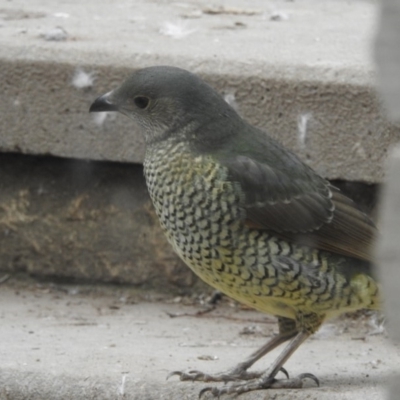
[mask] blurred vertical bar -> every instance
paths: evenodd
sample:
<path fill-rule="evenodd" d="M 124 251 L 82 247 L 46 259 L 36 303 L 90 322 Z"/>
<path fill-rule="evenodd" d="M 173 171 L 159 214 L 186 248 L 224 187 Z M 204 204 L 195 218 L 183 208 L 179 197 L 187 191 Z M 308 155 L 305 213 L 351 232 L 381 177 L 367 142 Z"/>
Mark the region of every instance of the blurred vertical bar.
<path fill-rule="evenodd" d="M 377 34 L 375 44 L 375 57 L 377 65 L 377 72 L 379 87 L 387 113 L 392 122 L 400 122 L 400 0 L 381 0 L 380 14 L 378 18 Z"/>
<path fill-rule="evenodd" d="M 377 243 L 376 256 L 379 278 L 383 286 L 384 310 L 388 320 L 388 331 L 391 338 L 395 343 L 400 343 L 400 147 L 396 147 L 391 153 L 389 160 L 389 164 L 387 174 L 387 180 L 382 195 L 380 206 L 380 227 L 381 235 Z M 398 400 L 400 397 L 400 376 L 399 371 L 392 371 L 399 377 L 391 382 L 390 395 L 389 400 Z"/>
<path fill-rule="evenodd" d="M 395 342 L 400 343 L 400 145 L 391 151 L 388 163 L 388 169 L 385 186 L 382 194 L 380 218 L 381 236 L 377 244 L 376 255 L 379 275 L 383 286 L 385 312 L 388 318 L 388 327 L 390 336 Z M 375 56 L 377 68 L 378 83 L 384 106 L 389 118 L 396 123 L 400 123 L 400 0 L 381 0 L 381 4 L 375 48 Z M 390 388 L 390 400 L 398 400 L 400 391 L 400 379 L 394 379 Z M 399 371 L 394 371 L 400 377 Z"/>

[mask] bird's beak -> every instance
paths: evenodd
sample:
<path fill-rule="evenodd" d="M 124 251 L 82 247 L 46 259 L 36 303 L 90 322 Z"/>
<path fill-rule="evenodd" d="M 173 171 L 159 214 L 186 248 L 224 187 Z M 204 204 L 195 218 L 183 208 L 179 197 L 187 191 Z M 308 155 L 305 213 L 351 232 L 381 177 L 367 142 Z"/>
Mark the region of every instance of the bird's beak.
<path fill-rule="evenodd" d="M 114 111 L 118 111 L 119 107 L 112 101 L 112 92 L 113 94 L 112 90 L 111 92 L 105 94 L 99 97 L 92 103 L 90 107 L 89 112 L 97 112 Z"/>

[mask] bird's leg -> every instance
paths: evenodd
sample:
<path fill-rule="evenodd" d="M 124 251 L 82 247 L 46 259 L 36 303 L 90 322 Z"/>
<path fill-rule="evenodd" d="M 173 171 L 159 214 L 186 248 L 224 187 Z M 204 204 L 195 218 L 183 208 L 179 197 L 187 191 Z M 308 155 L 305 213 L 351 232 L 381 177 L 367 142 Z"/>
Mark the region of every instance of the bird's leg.
<path fill-rule="evenodd" d="M 201 398 L 204 393 L 209 392 L 216 397 L 218 397 L 224 394 L 239 394 L 255 390 L 265 389 L 300 388 L 303 386 L 303 380 L 306 378 L 312 379 L 319 386 L 319 380 L 312 374 L 302 374 L 295 378 L 279 380 L 275 379 L 276 374 L 281 370 L 283 365 L 303 342 L 310 336 L 310 332 L 304 331 L 298 333 L 282 352 L 267 371 L 255 379 L 242 383 L 235 383 L 218 388 L 219 387 L 207 387 L 200 391 L 199 397 Z"/>
<path fill-rule="evenodd" d="M 293 320 L 285 318 L 278 318 L 279 330 L 279 334 L 266 343 L 265 345 L 253 353 L 245 360 L 227 371 L 215 374 L 207 374 L 200 371 L 192 370 L 187 372 L 179 371 L 173 371 L 168 375 L 167 379 L 174 375 L 178 375 L 182 381 L 192 380 L 190 381 L 219 382 L 224 382 L 242 380 L 249 380 L 261 377 L 264 372 L 248 372 L 247 369 L 249 368 L 258 360 L 281 344 L 289 340 L 297 335 L 296 322 Z"/>
<path fill-rule="evenodd" d="M 282 370 L 284 364 L 290 357 L 307 338 L 318 329 L 324 319 L 324 315 L 320 315 L 313 313 L 305 313 L 297 312 L 296 321 L 284 320 L 280 321 L 280 329 L 288 329 L 294 326 L 300 331 L 292 330 L 292 340 L 284 349 L 268 370 L 253 379 L 246 382 L 238 383 L 233 383 L 220 388 L 214 387 L 207 387 L 201 390 L 199 397 L 208 392 L 217 397 L 226 394 L 239 394 L 250 391 L 271 388 L 275 389 L 286 388 L 299 388 L 303 387 L 303 380 L 307 378 L 312 379 L 319 387 L 319 380 L 313 375 L 308 373 L 302 374 L 295 378 L 279 380 L 275 378 L 279 371 Z"/>

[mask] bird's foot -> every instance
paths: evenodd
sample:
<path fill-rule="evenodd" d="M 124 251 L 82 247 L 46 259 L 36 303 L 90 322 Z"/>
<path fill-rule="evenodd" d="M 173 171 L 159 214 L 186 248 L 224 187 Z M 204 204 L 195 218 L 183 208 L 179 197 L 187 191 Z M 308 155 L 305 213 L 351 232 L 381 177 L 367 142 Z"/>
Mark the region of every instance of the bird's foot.
<path fill-rule="evenodd" d="M 167 380 L 173 376 L 179 376 L 181 381 L 191 381 L 214 382 L 222 382 L 239 381 L 243 381 L 254 380 L 262 377 L 266 372 L 247 371 L 245 367 L 238 365 L 238 366 L 227 371 L 215 374 L 207 374 L 197 370 L 192 370 L 187 372 L 179 371 L 174 371 L 167 375 Z M 289 377 L 288 372 L 283 367 L 279 370 L 285 374 L 288 379 Z"/>
<path fill-rule="evenodd" d="M 263 374 L 263 372 L 249 372 L 244 369 L 236 368 L 225 372 L 214 374 L 207 374 L 197 370 L 192 370 L 187 372 L 181 371 L 173 371 L 167 376 L 167 380 L 168 379 L 173 376 L 179 376 L 181 381 L 191 381 L 214 382 L 225 382 L 245 380 L 250 380 L 260 378 Z"/>
<path fill-rule="evenodd" d="M 313 375 L 309 373 L 304 373 L 295 378 L 291 378 L 279 380 L 264 375 L 259 378 L 243 383 L 237 383 L 224 386 L 220 388 L 216 387 L 207 387 L 201 390 L 199 394 L 199 400 L 204 394 L 209 393 L 218 398 L 225 394 L 234 394 L 238 395 L 247 392 L 265 389 L 294 389 L 303 388 L 304 380 L 309 379 L 313 380 L 319 387 L 319 380 Z"/>

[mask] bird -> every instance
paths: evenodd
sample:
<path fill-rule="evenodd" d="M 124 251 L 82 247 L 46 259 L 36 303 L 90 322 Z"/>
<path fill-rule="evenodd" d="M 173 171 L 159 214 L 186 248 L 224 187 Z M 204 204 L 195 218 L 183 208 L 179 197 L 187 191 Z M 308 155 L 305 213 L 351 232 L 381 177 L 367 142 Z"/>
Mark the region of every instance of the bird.
<path fill-rule="evenodd" d="M 211 374 L 195 370 L 170 372 L 184 381 L 214 382 L 200 391 L 200 397 L 208 392 L 217 397 L 224 394 L 239 394 L 251 391 L 275 388 L 301 388 L 307 377 L 320 384 L 316 375 L 307 372 L 291 379 L 283 366 L 304 341 L 317 331 L 325 321 L 344 313 L 361 309 L 379 310 L 381 300 L 379 284 L 373 273 L 372 247 L 377 233 L 376 225 L 353 201 L 289 150 L 262 130 L 252 125 L 243 118 L 208 84 L 194 73 L 172 66 L 154 66 L 136 70 L 118 87 L 97 98 L 90 106 L 90 112 L 119 112 L 133 120 L 143 133 L 145 142 L 144 173 L 148 190 L 163 231 L 176 252 L 192 271 L 208 284 L 239 302 L 278 318 L 278 334 L 236 366 L 220 373 Z M 251 366 L 269 352 L 285 342 L 286 346 L 266 371 L 248 371 Z M 276 379 L 280 370 L 286 375 L 286 379 Z"/>

